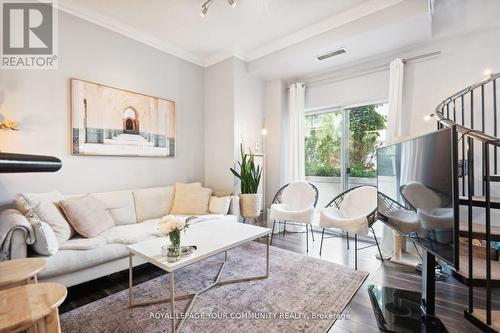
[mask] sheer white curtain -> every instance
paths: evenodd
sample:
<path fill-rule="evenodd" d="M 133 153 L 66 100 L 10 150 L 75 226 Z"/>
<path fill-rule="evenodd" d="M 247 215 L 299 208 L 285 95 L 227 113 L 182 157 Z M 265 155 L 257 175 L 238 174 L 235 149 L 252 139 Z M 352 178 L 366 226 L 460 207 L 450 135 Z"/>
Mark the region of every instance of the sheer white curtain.
<path fill-rule="evenodd" d="M 304 136 L 304 118 L 305 96 L 305 85 L 302 83 L 295 83 L 289 86 L 289 102 L 288 125 L 287 165 L 287 174 L 286 181 L 287 183 L 298 180 L 304 180 L 305 178 Z"/>
<path fill-rule="evenodd" d="M 398 139 L 402 134 L 402 113 L 403 91 L 404 64 L 402 59 L 398 58 L 391 61 L 390 66 L 389 100 L 387 124 L 387 139 L 386 137 L 387 144 L 391 144 L 398 140 Z"/>
<path fill-rule="evenodd" d="M 404 66 L 402 59 L 396 57 L 390 64 L 389 102 L 386 132 L 387 132 L 386 142 L 389 144 L 395 143 L 401 139 L 403 125 L 402 120 L 403 88 Z M 381 245 L 381 250 L 384 257 L 389 257 L 393 254 L 394 242 L 394 238 L 392 229 L 384 225 L 383 234 L 383 239 Z"/>

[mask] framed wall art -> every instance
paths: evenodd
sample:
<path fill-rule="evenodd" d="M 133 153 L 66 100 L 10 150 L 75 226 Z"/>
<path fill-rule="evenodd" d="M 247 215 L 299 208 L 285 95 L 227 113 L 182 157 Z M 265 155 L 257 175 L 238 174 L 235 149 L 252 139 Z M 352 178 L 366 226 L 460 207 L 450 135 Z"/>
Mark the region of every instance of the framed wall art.
<path fill-rule="evenodd" d="M 174 157 L 176 152 L 175 102 L 160 98 L 146 95 L 78 79 L 71 79 L 72 148 L 73 155 L 133 156 L 156 157 Z"/>

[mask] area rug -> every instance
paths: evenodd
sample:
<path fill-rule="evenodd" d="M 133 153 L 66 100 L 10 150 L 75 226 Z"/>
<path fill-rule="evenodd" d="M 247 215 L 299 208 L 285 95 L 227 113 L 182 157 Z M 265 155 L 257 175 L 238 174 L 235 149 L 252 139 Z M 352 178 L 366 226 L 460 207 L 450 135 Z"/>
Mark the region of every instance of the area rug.
<path fill-rule="evenodd" d="M 270 276 L 266 279 L 218 286 L 199 296 L 180 332 L 242 332 L 326 332 L 338 318 L 346 318 L 341 313 L 369 274 L 340 265 L 274 247 L 270 249 Z M 128 289 L 65 313 L 60 316 L 62 332 L 170 332 L 170 321 L 169 317 L 170 303 L 163 303 L 128 309 Z M 251 242 L 229 251 L 227 264 L 221 280 L 261 274 L 265 273 L 265 245 L 255 242 Z M 217 274 L 221 263 L 224 259 L 223 255 L 217 255 L 178 271 L 175 275 L 176 295 L 195 292 L 210 284 Z M 141 299 L 168 296 L 168 274 L 138 285 L 133 288 L 136 302 Z M 176 308 L 179 313 L 185 311 L 189 300 L 176 301 Z"/>

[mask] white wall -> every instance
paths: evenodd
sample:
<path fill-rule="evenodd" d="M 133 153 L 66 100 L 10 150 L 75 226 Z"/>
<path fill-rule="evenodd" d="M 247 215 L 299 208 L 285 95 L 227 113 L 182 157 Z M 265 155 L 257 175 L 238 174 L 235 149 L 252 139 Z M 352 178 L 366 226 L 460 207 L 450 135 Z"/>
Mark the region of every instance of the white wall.
<path fill-rule="evenodd" d="M 500 26 L 492 28 L 437 42 L 417 51 L 423 53 L 433 50 L 441 50 L 443 55 L 424 61 L 410 63 L 405 69 L 405 99 L 404 103 L 408 108 L 411 117 L 410 121 L 411 127 L 409 132 L 413 135 L 419 135 L 433 130 L 437 127 L 434 121 L 424 121 L 424 116 L 433 112 L 436 106 L 446 97 L 474 83 L 478 82 L 484 78 L 483 71 L 488 68 L 494 72 L 500 72 L 500 44 L 496 41 L 500 40 Z"/>
<path fill-rule="evenodd" d="M 263 121 L 264 85 L 262 81 L 248 75 L 245 62 L 237 58 L 233 57 L 207 68 L 205 78 L 206 93 L 205 154 L 205 173 L 207 185 L 219 192 L 238 193 L 237 183 L 229 170 L 240 158 L 240 143 L 244 143 L 245 151 L 249 148 L 255 153 L 256 143 L 262 144 L 262 137 L 261 132 Z"/>
<path fill-rule="evenodd" d="M 306 89 L 306 94 L 305 105 L 306 109 L 315 108 L 319 108 L 327 106 L 346 106 L 363 103 L 371 103 L 385 100 L 388 98 L 389 80 L 389 69 L 360 76 L 357 76 L 324 84 L 309 85 Z"/>
<path fill-rule="evenodd" d="M 206 69 L 205 74 L 205 177 L 206 185 L 218 191 L 222 191 L 233 192 L 234 181 L 230 173 L 229 168 L 234 166 L 234 149 L 235 145 L 234 124 L 235 119 L 234 110 L 235 88 L 233 71 L 234 65 L 234 59 L 228 59 Z"/>
<path fill-rule="evenodd" d="M 254 153 L 262 153 L 262 132 L 264 112 L 264 101 L 265 87 L 264 83 L 260 80 L 248 75 L 246 65 L 246 63 L 234 57 L 235 63 L 235 140 L 236 144 L 243 143 L 246 149 L 250 148 Z M 236 157 L 239 158 L 240 154 L 238 147 L 237 147 Z M 260 151 L 257 151 L 256 144 L 260 144 Z"/>
<path fill-rule="evenodd" d="M 266 83 L 265 108 L 265 125 L 267 132 L 265 139 L 265 144 L 266 166 L 265 170 L 266 178 L 266 205 L 269 207 L 276 192 L 285 182 L 286 159 L 287 135 L 287 125 L 288 121 L 287 114 L 288 96 L 284 82 L 280 80 L 277 80 Z"/>
<path fill-rule="evenodd" d="M 0 70 L 0 114 L 12 118 L 20 123 L 21 130 L 17 132 L 0 132 L 0 147 L 2 151 L 9 152 L 53 155 L 63 160 L 63 167 L 59 172 L 50 174 L 5 174 L 0 176 L 0 204 L 9 203 L 16 193 L 26 191 L 40 192 L 57 189 L 64 193 L 103 191 L 168 184 L 178 181 L 204 181 L 204 72 L 202 68 L 62 12 L 59 21 L 59 70 Z M 176 101 L 177 131 L 177 156 L 172 158 L 102 157 L 72 156 L 70 142 L 70 97 L 69 80 L 73 77 L 88 80 Z"/>

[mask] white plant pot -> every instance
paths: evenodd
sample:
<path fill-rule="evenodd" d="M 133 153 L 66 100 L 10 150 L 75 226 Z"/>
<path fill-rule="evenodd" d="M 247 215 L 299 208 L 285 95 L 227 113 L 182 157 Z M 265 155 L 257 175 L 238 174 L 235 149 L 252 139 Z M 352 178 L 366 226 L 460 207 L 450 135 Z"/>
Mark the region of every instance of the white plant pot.
<path fill-rule="evenodd" d="M 262 194 L 239 194 L 240 202 L 240 213 L 242 217 L 247 218 L 254 218 L 260 216 L 262 205 Z"/>

